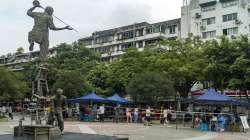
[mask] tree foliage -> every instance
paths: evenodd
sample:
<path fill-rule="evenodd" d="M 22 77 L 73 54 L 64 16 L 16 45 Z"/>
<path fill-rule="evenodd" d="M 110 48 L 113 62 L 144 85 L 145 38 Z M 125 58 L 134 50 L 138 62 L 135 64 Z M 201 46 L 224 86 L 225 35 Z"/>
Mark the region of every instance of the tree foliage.
<path fill-rule="evenodd" d="M 144 73 L 139 73 L 134 76 L 130 81 L 127 87 L 127 93 L 132 96 L 133 100 L 137 102 L 151 102 L 155 103 L 160 100 L 164 100 L 168 97 L 175 95 L 173 84 L 168 78 L 165 74 L 161 73 L 151 72 L 148 72 Z"/>
<path fill-rule="evenodd" d="M 19 47 L 18 49 L 17 47 L 16 54 L 17 55 L 19 55 L 24 53 L 24 51 L 23 47 Z"/>
<path fill-rule="evenodd" d="M 56 51 L 56 55 L 50 59 L 49 64 L 49 81 L 50 85 L 53 85 L 52 89 L 61 87 L 60 88 L 64 89 L 65 95 L 67 95 L 69 99 L 70 98 L 77 97 L 81 95 L 83 95 L 91 91 L 93 89 L 92 88 L 86 79 L 87 76 L 90 71 L 98 64 L 100 60 L 100 56 L 92 51 L 92 50 L 85 48 L 85 46 L 81 44 L 77 43 L 73 43 L 72 45 L 68 44 L 62 44 L 58 46 L 57 47 Z"/>
<path fill-rule="evenodd" d="M 109 96 L 115 93 L 122 95 L 129 95 L 139 101 L 155 101 L 164 99 L 178 92 L 182 97 L 186 97 L 194 84 L 198 82 L 207 83 L 213 83 L 213 87 L 217 89 L 223 90 L 227 88 L 245 90 L 249 89 L 250 85 L 250 44 L 247 37 L 243 36 L 232 40 L 222 36 L 219 40 L 214 40 L 203 42 L 198 37 L 190 36 L 187 39 L 165 40 L 154 46 L 146 47 L 143 51 L 139 51 L 135 48 L 127 49 L 125 54 L 122 55 L 120 59 L 108 64 L 100 61 L 100 55 L 86 48 L 81 44 L 77 43 L 69 44 L 62 44 L 57 47 L 56 51 L 56 55 L 49 60 L 49 82 L 50 88 L 60 87 L 64 89 L 67 96 L 73 98 L 84 94 L 91 91 L 95 91 L 99 94 Z M 29 74 L 31 77 L 35 75 Z"/>
<path fill-rule="evenodd" d="M 28 91 L 29 90 L 27 85 L 26 82 L 23 81 L 23 76 L 19 73 L 15 73 L 8 70 L 4 68 L 0 67 L 0 100 L 10 100 L 21 99 L 25 96 Z"/>

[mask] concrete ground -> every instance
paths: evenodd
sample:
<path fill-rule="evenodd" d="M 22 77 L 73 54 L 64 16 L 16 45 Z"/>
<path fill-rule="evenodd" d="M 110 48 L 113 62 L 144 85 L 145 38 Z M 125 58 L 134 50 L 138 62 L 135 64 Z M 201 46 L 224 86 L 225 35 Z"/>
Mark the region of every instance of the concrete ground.
<path fill-rule="evenodd" d="M 209 133 L 201 132 L 199 130 L 188 128 L 180 128 L 176 130 L 174 126 L 167 126 L 157 125 L 149 126 L 145 126 L 141 124 L 127 124 L 121 123 L 117 124 L 113 123 L 93 123 L 73 122 L 65 122 L 65 132 L 71 133 L 94 134 L 112 136 L 128 136 L 132 140 L 188 140 L 250 140 L 250 132 L 244 133 L 215 133 L 207 132 Z M 5 134 L 13 134 L 13 127 L 18 125 L 18 116 L 14 121 L 4 122 L 0 122 L 0 140 L 7 140 L 2 136 Z M 24 121 L 24 124 L 29 124 L 29 118 L 26 118 L 26 121 Z"/>

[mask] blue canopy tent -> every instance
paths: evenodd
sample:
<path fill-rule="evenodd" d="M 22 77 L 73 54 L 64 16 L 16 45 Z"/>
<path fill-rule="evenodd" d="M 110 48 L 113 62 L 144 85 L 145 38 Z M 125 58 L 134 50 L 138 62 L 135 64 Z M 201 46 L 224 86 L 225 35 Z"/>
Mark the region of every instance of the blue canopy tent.
<path fill-rule="evenodd" d="M 81 102 L 92 102 L 93 103 L 106 102 L 107 100 L 97 95 L 93 92 L 93 93 L 88 94 L 88 95 L 77 98 L 72 100 L 72 102 L 78 103 Z"/>
<path fill-rule="evenodd" d="M 234 100 L 231 98 L 225 95 L 223 95 L 215 91 L 215 89 L 211 89 L 213 88 L 210 89 L 204 94 L 198 98 L 194 100 L 195 102 L 202 103 L 231 103 L 229 104 L 233 103 Z"/>
<path fill-rule="evenodd" d="M 107 98 L 107 101 L 114 103 L 124 104 L 128 104 L 131 103 L 131 102 L 121 97 L 117 94 L 116 94 L 111 97 Z"/>
<path fill-rule="evenodd" d="M 250 108 L 250 103 L 246 102 L 247 101 L 242 101 L 237 99 L 233 99 L 232 104 L 235 105 L 239 106 L 244 107 Z"/>

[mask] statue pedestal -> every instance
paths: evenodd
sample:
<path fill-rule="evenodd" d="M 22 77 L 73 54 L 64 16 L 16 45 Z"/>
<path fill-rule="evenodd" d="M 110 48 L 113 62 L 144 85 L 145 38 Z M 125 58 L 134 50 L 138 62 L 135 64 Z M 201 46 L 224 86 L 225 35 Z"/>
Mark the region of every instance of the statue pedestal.
<path fill-rule="evenodd" d="M 25 126 L 21 127 L 23 128 L 23 136 L 22 134 L 23 139 L 28 140 L 59 140 L 61 137 L 61 133 L 59 129 L 59 128 L 48 125 L 46 126 L 39 125 L 36 125 L 32 126 Z"/>

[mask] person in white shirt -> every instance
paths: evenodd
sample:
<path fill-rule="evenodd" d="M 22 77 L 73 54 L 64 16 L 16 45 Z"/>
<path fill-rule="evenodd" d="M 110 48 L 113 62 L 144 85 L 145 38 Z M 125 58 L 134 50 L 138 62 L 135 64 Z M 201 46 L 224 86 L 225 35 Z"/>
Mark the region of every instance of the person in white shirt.
<path fill-rule="evenodd" d="M 149 105 L 146 110 L 146 125 L 149 126 L 151 125 L 151 110 Z"/>
<path fill-rule="evenodd" d="M 6 114 L 6 107 L 4 106 L 2 106 L 2 111 L 4 117 Z"/>
<path fill-rule="evenodd" d="M 99 116 L 100 114 L 100 121 L 103 122 L 104 122 L 105 109 L 104 104 L 103 105 L 99 107 L 100 112 Z"/>
<path fill-rule="evenodd" d="M 164 109 L 163 111 L 164 125 L 168 124 L 168 118 L 167 120 L 168 112 L 169 112 L 168 109 Z"/>

